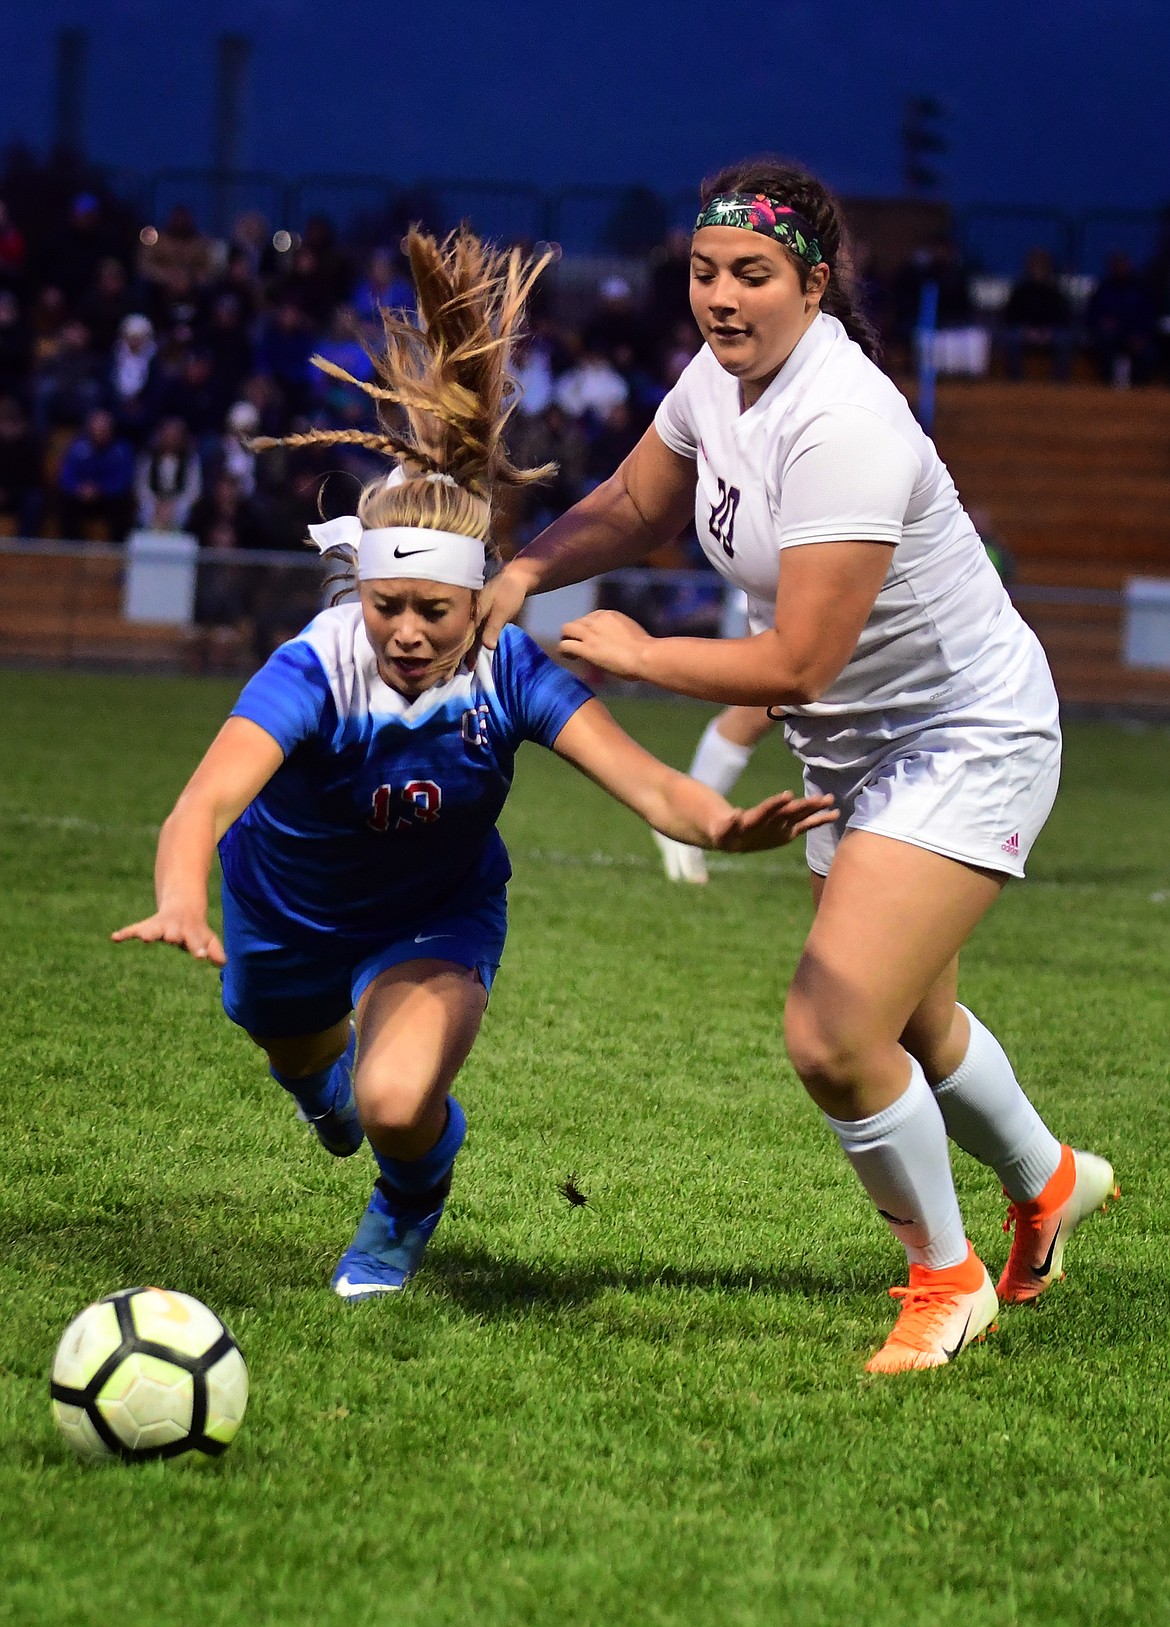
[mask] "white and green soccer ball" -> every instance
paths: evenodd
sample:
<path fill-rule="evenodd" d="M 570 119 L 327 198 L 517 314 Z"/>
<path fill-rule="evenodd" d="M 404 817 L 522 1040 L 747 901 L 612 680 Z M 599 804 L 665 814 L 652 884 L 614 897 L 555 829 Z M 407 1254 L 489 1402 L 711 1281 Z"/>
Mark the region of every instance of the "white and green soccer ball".
<path fill-rule="evenodd" d="M 77 1454 L 88 1460 L 119 1458 L 133 1462 L 188 1454 L 221 1455 L 236 1434 L 244 1415 L 248 1394 L 248 1372 L 241 1352 L 223 1322 L 202 1302 L 186 1294 L 147 1287 L 122 1290 L 87 1307 L 65 1328 L 53 1360 L 50 1385 L 54 1419 Z"/>

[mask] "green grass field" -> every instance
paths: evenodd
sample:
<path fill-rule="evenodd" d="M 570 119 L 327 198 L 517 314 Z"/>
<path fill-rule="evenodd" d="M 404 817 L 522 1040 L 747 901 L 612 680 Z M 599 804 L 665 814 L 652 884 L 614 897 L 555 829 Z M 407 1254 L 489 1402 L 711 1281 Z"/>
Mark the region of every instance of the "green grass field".
<path fill-rule="evenodd" d="M 473 1124 L 447 1215 L 419 1281 L 400 1300 L 347 1307 L 328 1292 L 329 1273 L 369 1195 L 367 1156 L 338 1165 L 310 1140 L 245 1038 L 222 1018 L 212 971 L 168 950 L 108 944 L 110 929 L 147 911 L 155 827 L 231 702 L 222 683 L 0 673 L 0 1008 L 3 1012 L 0 1390 L 0 1623 L 368 1627 L 840 1624 L 1140 1624 L 1170 1621 L 1167 1284 L 1170 901 L 1170 733 L 1072 728 L 1064 789 L 1025 886 L 1012 888 L 969 947 L 964 996 L 996 1029 L 1057 1132 L 1116 1161 L 1124 1200 L 1069 1247 L 1068 1278 L 1037 1307 L 1005 1310 L 997 1333 L 946 1370 L 875 1381 L 861 1369 L 890 1323 L 900 1258 L 782 1056 L 779 1009 L 810 913 L 800 851 L 724 862 L 706 891 L 665 885 L 638 822 L 545 753 L 526 747 L 505 826 L 515 863 L 509 955 L 459 1092 Z M 54 1432 L 46 1373 L 61 1327 L 88 1300 L 141 1281 L 192 1291 L 228 1319 L 252 1368 L 252 1404 L 237 1443 L 217 1466 L 80 1467 Z M 955 1154 L 969 1232 L 995 1272 L 1004 1258 L 1003 1203 L 988 1172 Z M 641 702 L 615 708 L 639 738 L 683 764 L 705 715 L 700 708 Z M 743 801 L 794 780 L 776 740 L 762 747 L 741 787 Z M 571 1208 L 558 1188 L 572 1174 L 589 1203 Z"/>

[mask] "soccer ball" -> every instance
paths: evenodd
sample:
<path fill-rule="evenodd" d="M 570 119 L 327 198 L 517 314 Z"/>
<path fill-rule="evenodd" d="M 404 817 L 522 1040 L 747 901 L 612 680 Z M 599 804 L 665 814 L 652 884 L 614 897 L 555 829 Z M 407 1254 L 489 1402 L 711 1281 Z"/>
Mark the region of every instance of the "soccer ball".
<path fill-rule="evenodd" d="M 54 1417 L 68 1443 L 88 1461 L 116 1458 L 132 1461 L 171 1457 L 188 1452 L 219 1456 L 234 1437 L 245 1414 L 249 1378 L 243 1356 L 227 1328 L 206 1305 L 186 1294 L 149 1287 L 123 1290 L 86 1307 L 65 1329 L 53 1358 L 50 1387 Z"/>

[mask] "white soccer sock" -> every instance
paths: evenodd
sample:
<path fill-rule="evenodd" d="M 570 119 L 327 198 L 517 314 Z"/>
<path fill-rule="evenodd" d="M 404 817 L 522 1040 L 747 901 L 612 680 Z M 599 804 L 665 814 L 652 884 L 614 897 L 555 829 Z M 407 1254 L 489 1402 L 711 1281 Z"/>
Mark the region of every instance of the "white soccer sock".
<path fill-rule="evenodd" d="M 1061 1147 L 1020 1087 L 1009 1060 L 995 1036 L 964 1006 L 971 1027 L 968 1051 L 958 1069 L 933 1088 L 950 1138 L 965 1151 L 993 1169 L 1011 1198 L 1021 1203 L 1038 1197 L 1060 1163 Z"/>
<path fill-rule="evenodd" d="M 903 1094 L 882 1112 L 859 1121 L 841 1121 L 825 1115 L 861 1182 L 897 1238 L 903 1243 L 910 1263 L 938 1269 L 959 1265 L 967 1259 L 968 1247 L 951 1175 L 946 1128 L 920 1064 L 911 1057 L 911 1078 Z"/>
<path fill-rule="evenodd" d="M 754 748 L 737 744 L 728 740 L 717 730 L 718 718 L 710 720 L 699 741 L 689 770 L 690 777 L 726 796 L 734 786 L 750 759 Z"/>

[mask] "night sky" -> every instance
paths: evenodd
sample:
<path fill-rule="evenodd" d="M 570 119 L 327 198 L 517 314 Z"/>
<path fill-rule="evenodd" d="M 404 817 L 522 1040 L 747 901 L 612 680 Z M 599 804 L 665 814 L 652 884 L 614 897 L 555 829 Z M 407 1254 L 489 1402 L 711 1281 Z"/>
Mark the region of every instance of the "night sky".
<path fill-rule="evenodd" d="M 953 201 L 1044 202 L 1061 207 L 1153 205 L 1170 197 L 1170 7 L 1165 0 L 986 0 L 841 0 L 836 5 L 807 0 L 594 0 L 588 5 L 545 0 L 450 0 L 413 7 L 396 0 L 200 0 L 186 6 L 138 0 L 1 0 L 0 138 L 44 146 L 52 131 L 54 37 L 60 25 L 84 25 L 92 32 L 86 136 L 91 157 L 133 169 L 205 164 L 210 158 L 214 40 L 220 31 L 236 30 L 254 37 L 244 148 L 245 163 L 289 175 L 309 171 L 384 173 L 404 179 L 450 175 L 556 183 L 644 180 L 664 191 L 683 187 L 728 158 L 768 147 L 802 159 L 844 192 L 888 194 L 901 190 L 897 121 L 907 93 L 930 92 L 952 107 L 943 194 Z"/>

